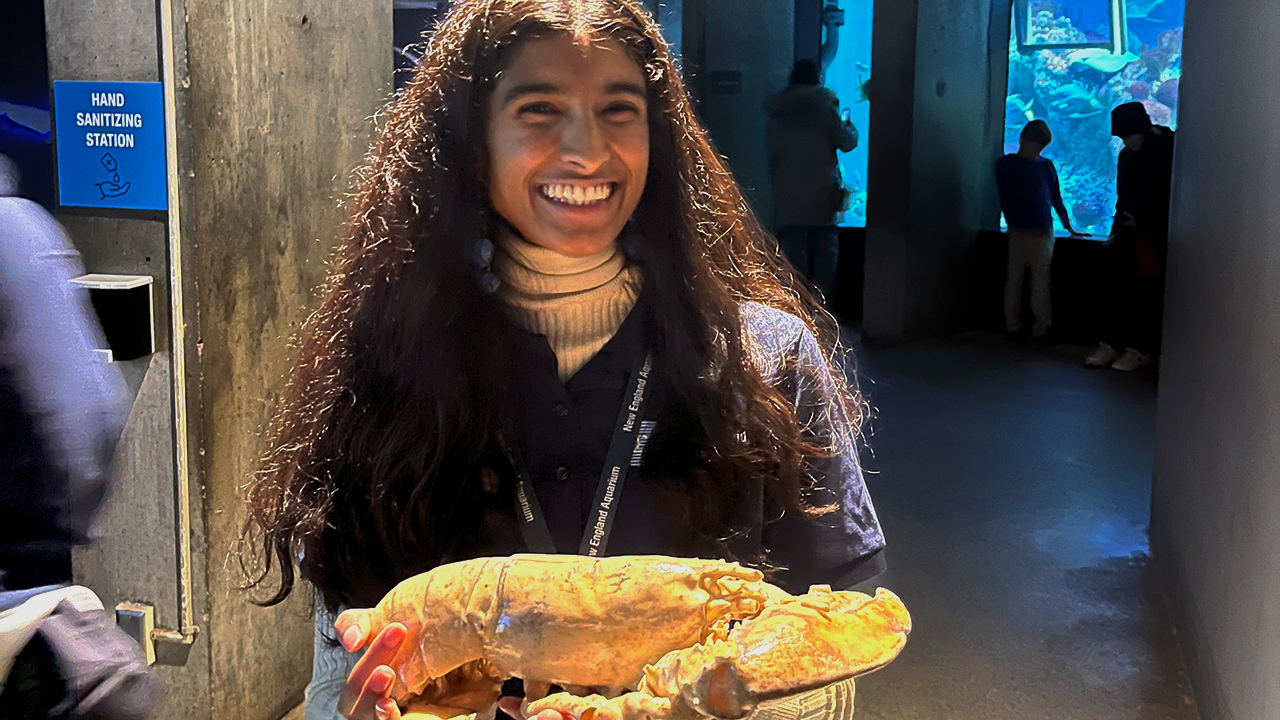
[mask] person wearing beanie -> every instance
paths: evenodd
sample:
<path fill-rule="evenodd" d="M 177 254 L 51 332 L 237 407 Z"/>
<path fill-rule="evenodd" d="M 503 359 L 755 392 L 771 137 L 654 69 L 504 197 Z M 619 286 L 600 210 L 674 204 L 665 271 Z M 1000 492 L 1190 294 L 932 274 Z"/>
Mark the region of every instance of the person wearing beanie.
<path fill-rule="evenodd" d="M 1107 255 L 1104 279 L 1108 308 L 1101 342 L 1085 363 L 1089 367 L 1131 371 L 1147 366 L 1158 349 L 1162 311 L 1175 134 L 1170 128 L 1153 124 L 1143 103 L 1131 101 L 1112 110 L 1112 134 L 1123 141 L 1124 147 L 1119 156 L 1117 168 L 1117 206 L 1112 232 L 1106 243 Z"/>
<path fill-rule="evenodd" d="M 1013 335 L 1022 331 L 1021 309 L 1023 276 L 1029 271 L 1031 275 L 1031 303 L 1034 316 L 1033 337 L 1044 338 L 1052 325 L 1050 295 L 1050 270 L 1055 241 L 1053 213 L 1056 212 L 1064 228 L 1073 235 L 1077 235 L 1063 201 L 1056 167 L 1052 161 L 1042 156 L 1043 151 L 1052 141 L 1052 133 L 1046 121 L 1036 119 L 1028 123 L 1021 131 L 1018 152 L 1005 156 L 996 162 L 997 187 L 1002 211 L 1008 224 L 1008 264 L 1005 295 L 1006 331 Z"/>
<path fill-rule="evenodd" d="M 1128 146 L 1128 139 L 1144 135 L 1152 129 L 1153 125 L 1145 106 L 1140 102 L 1130 102 L 1117 106 L 1111 113 L 1112 135 L 1126 141 Z"/>

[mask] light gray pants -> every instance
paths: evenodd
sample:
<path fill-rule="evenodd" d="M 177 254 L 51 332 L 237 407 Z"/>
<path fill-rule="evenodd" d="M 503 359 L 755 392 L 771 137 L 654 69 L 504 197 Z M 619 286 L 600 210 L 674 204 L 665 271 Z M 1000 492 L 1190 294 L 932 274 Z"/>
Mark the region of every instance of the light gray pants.
<path fill-rule="evenodd" d="M 1055 238 L 1052 231 L 1021 230 L 1010 228 L 1008 235 L 1008 265 L 1004 303 L 1007 330 L 1012 333 L 1021 330 L 1022 286 L 1025 272 L 1030 272 L 1031 307 L 1034 315 L 1033 334 L 1040 335 L 1047 333 L 1052 324 L 1050 274 Z"/>

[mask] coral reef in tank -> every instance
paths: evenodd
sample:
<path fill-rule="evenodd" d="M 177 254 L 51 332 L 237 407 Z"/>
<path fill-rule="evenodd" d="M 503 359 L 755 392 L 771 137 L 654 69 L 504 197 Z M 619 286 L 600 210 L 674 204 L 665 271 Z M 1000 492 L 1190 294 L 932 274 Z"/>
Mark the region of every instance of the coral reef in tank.
<path fill-rule="evenodd" d="M 1056 138 L 1045 154 L 1058 165 L 1064 198 L 1078 230 L 1095 235 L 1108 234 L 1115 201 L 1115 163 L 1121 144 L 1110 136 L 1110 109 L 1129 101 L 1143 102 L 1155 123 L 1174 127 L 1181 67 L 1183 0 L 1127 0 L 1127 51 L 1119 54 L 1104 48 L 1032 50 L 1027 55 L 1019 51 L 1015 27 L 1009 50 L 1009 74 L 1005 124 L 1006 151 L 1016 151 L 1019 132 L 1024 124 L 1035 117 L 1048 121 Z M 1030 0 L 1027 45 L 1072 45 L 1107 42 L 1110 32 L 1105 20 L 1072 11 L 1073 3 L 1050 0 Z"/>

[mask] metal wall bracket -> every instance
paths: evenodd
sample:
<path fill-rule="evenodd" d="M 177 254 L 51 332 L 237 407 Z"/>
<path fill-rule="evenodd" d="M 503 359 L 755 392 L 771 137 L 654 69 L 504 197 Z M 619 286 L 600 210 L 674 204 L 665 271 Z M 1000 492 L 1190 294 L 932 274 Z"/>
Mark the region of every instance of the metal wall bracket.
<path fill-rule="evenodd" d="M 198 634 L 199 628 L 193 625 L 188 627 L 185 632 L 156 627 L 154 606 L 147 603 L 125 602 L 117 605 L 115 609 L 117 625 L 138 643 L 143 650 L 148 665 L 185 665 L 187 652 Z M 166 651 L 165 646 L 177 646 L 178 652 Z"/>
<path fill-rule="evenodd" d="M 177 127 L 177 62 L 174 38 L 178 30 L 175 21 L 181 17 L 175 13 L 174 0 L 161 0 L 159 4 L 165 112 L 165 135 L 168 203 L 169 277 L 171 336 L 171 366 L 175 452 L 176 508 L 179 622 L 177 630 L 153 629 L 150 635 L 152 640 L 178 649 L 183 664 L 199 632 L 195 619 L 195 588 L 193 574 L 191 487 L 192 483 L 187 398 L 187 318 L 184 301 L 185 293 L 182 252 Z"/>
<path fill-rule="evenodd" d="M 116 620 L 118 627 L 135 640 L 142 647 L 148 665 L 154 665 L 156 661 L 155 645 L 153 635 L 155 628 L 155 611 L 153 605 L 127 602 L 116 605 Z"/>

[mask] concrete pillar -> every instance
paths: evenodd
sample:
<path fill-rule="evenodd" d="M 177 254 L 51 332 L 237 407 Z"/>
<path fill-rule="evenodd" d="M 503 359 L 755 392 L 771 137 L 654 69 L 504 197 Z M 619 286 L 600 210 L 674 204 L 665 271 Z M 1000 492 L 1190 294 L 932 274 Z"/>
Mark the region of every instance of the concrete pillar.
<path fill-rule="evenodd" d="M 795 61 L 807 59 L 816 61 L 820 61 L 823 32 L 822 23 L 824 0 L 795 0 L 794 21 L 794 48 L 793 57 Z"/>
<path fill-rule="evenodd" d="M 868 136 L 875 139 L 868 146 L 868 194 L 864 269 L 863 330 L 869 340 L 899 339 L 906 333 L 907 239 L 909 232 L 912 166 L 914 94 L 905 90 L 915 87 L 917 0 L 901 0 L 896 2 L 878 2 L 873 5 L 872 76 L 867 89 L 870 102 Z"/>
<path fill-rule="evenodd" d="M 185 126 L 189 126 L 183 231 L 193 276 L 198 396 L 193 398 L 207 534 L 212 697 L 214 718 L 276 718 L 301 700 L 301 689 L 310 675 L 311 628 L 305 591 L 273 610 L 255 608 L 231 591 L 239 577 L 236 567 L 222 561 L 241 533 L 241 489 L 262 450 L 257 433 L 292 360 L 287 344 L 305 317 L 344 217 L 339 203 L 350 184 L 350 173 L 369 146 L 372 113 L 387 99 L 391 83 L 391 3 L 371 0 L 338 4 L 319 0 L 260 0 L 230 3 L 219 0 L 186 0 L 190 92 Z M 276 692 L 263 692 L 263 678 L 271 678 Z"/>
<path fill-rule="evenodd" d="M 1275 292 L 1280 278 L 1280 211 L 1272 190 L 1280 184 L 1280 145 L 1274 135 L 1280 68 L 1274 61 L 1280 18 L 1273 8 L 1246 0 L 1188 0 L 1172 206 L 1151 525 L 1152 554 L 1166 577 L 1199 707 L 1205 720 L 1239 720 L 1280 716 L 1280 489 L 1276 468 L 1280 457 L 1280 389 L 1276 382 L 1276 359 L 1280 352 L 1280 303 Z"/>
<path fill-rule="evenodd" d="M 1009 19 L 1009 0 L 904 0 L 876 3 L 874 13 L 869 162 L 869 187 L 863 327 L 867 340 L 892 342 L 965 327 L 970 313 L 969 255 L 979 230 L 997 228 L 998 216 L 992 165 L 1001 152 Z"/>
<path fill-rule="evenodd" d="M 699 85 L 702 93 L 701 112 L 716 149 L 728 158 L 728 165 L 767 228 L 771 222 L 773 201 L 766 143 L 766 116 L 764 105 L 767 98 L 786 87 L 794 57 L 794 3 L 777 0 L 705 0 L 705 68 Z"/>
<path fill-rule="evenodd" d="M 683 78 L 687 89 L 693 99 L 695 107 L 700 107 L 703 96 L 702 82 L 706 64 L 707 18 L 707 0 L 680 0 L 681 30 L 680 34 L 681 50 L 680 56 Z"/>
<path fill-rule="evenodd" d="M 243 520 L 241 490 L 262 450 L 258 432 L 290 362 L 289 340 L 303 320 L 341 225 L 340 201 L 369 140 L 369 118 L 386 98 L 391 84 L 391 2 L 330 3 L 319 0 L 159 0 L 173 3 L 180 213 L 180 276 L 183 284 L 188 422 L 177 429 L 189 442 L 195 620 L 202 630 L 186 655 L 170 645 L 158 647 L 168 697 L 156 716 L 224 720 L 276 720 L 297 704 L 310 673 L 311 628 L 305 592 L 271 611 L 252 607 L 238 592 L 239 573 L 229 559 Z M 102 516 L 102 542 L 75 555 L 76 579 L 97 591 L 109 606 L 125 600 L 154 603 L 161 626 L 178 626 L 178 597 L 174 399 L 171 371 L 169 214 L 68 210 L 60 213 L 91 271 L 154 275 L 157 354 L 121 364 L 137 397 L 116 460 L 120 481 Z M 46 0 L 50 76 L 54 80 L 161 80 L 164 72 L 156 0 Z"/>

